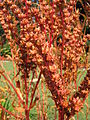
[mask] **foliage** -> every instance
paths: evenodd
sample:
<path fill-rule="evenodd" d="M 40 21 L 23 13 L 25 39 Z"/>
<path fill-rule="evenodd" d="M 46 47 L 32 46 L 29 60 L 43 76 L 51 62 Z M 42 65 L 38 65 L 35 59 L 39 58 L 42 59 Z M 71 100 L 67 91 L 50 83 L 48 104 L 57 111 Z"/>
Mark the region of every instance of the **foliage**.
<path fill-rule="evenodd" d="M 0 37 L 3 33 L 4 35 L 4 31 L 0 23 Z"/>
<path fill-rule="evenodd" d="M 4 56 L 4 57 L 8 55 L 11 55 L 11 51 L 10 46 L 6 40 L 6 44 L 4 43 L 3 47 L 0 47 L 0 56 Z"/>
<path fill-rule="evenodd" d="M 0 105 L 1 109 L 17 119 L 24 119 L 29 120 L 29 114 L 35 105 L 38 113 L 38 120 L 42 119 L 47 120 L 47 97 L 44 90 L 43 81 L 45 81 L 46 86 L 46 90 L 49 89 L 52 95 L 50 96 L 55 103 L 55 107 L 58 111 L 58 120 L 64 120 L 64 118 L 67 120 L 71 118 L 83 108 L 83 105 L 89 93 L 90 88 L 89 87 L 90 73 L 90 69 L 88 69 L 87 60 L 83 59 L 81 63 L 80 59 L 85 55 L 85 50 L 84 46 L 86 45 L 87 39 L 90 39 L 90 35 L 83 32 L 84 27 L 79 20 L 80 11 L 76 9 L 76 5 L 77 1 L 75 0 L 66 1 L 66 0 L 60 1 L 62 0 L 55 0 L 51 1 L 39 0 L 39 4 L 30 2 L 32 1 L 23 0 L 11 1 L 7 0 L 3 0 L 0 4 L 0 21 L 11 49 L 11 55 L 10 59 L 12 60 L 14 69 L 14 77 L 11 78 L 9 73 L 6 72 L 1 62 L 0 65 L 0 73 L 4 78 L 7 82 L 10 87 L 8 92 L 12 97 L 12 103 L 13 109 L 12 111 L 8 110 L 1 104 Z M 81 81 L 79 86 L 77 86 L 77 76 L 79 69 L 82 69 L 84 67 L 86 69 L 87 73 L 83 81 Z M 38 89 L 38 86 L 41 79 L 41 90 Z M 40 91 L 42 91 L 42 100 L 40 95 Z M 35 80 L 36 84 L 32 82 Z M 57 43 L 57 37 L 59 42 Z M 35 96 L 35 92 L 38 94 Z M 16 64 L 16 71 L 15 69 Z M 41 105 L 42 102 L 42 107 Z"/>
<path fill-rule="evenodd" d="M 0 56 L 4 56 L 8 55 L 6 54 L 11 55 L 11 53 L 10 50 L 11 52 L 10 47 L 7 40 L 6 40 L 3 28 L 2 27 L 0 23 Z"/>

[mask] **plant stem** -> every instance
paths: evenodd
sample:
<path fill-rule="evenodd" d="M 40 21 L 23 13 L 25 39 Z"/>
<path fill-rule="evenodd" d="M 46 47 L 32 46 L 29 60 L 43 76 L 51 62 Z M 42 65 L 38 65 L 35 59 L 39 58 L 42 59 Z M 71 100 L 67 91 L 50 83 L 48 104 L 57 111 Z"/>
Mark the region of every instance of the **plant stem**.
<path fill-rule="evenodd" d="M 89 106 L 88 98 L 87 96 L 86 102 L 87 106 L 86 104 L 86 120 L 88 120 L 88 117 L 89 108 L 88 104 Z"/>
<path fill-rule="evenodd" d="M 26 106 L 25 110 L 26 120 L 29 120 L 29 116 L 28 105 L 28 95 L 27 82 L 27 70 L 25 73 L 25 87 L 26 99 Z M 27 0 L 25 0 L 26 10 L 26 17 L 28 17 L 28 11 Z M 27 54 L 26 63 L 26 71 L 27 69 L 27 62 L 28 56 Z"/>
<path fill-rule="evenodd" d="M 26 16 L 28 16 L 28 11 L 27 0 L 25 0 L 26 10 Z"/>
<path fill-rule="evenodd" d="M 30 111 L 33 100 L 35 93 L 36 90 L 40 80 L 41 76 L 42 71 L 41 73 L 40 71 L 39 77 L 34 90 L 31 96 L 31 100 L 29 108 L 29 112 Z"/>
<path fill-rule="evenodd" d="M 79 120 L 79 116 L 77 112 L 77 120 Z"/>
<path fill-rule="evenodd" d="M 26 111 L 28 108 L 28 96 L 27 85 L 27 81 L 26 72 L 25 75 L 25 87 L 26 99 Z"/>
<path fill-rule="evenodd" d="M 26 120 L 29 120 L 29 110 L 25 110 Z"/>
<path fill-rule="evenodd" d="M 34 71 L 33 74 L 32 79 L 31 79 L 29 88 L 28 93 L 29 94 L 31 87 L 31 85 L 33 81 L 34 75 Z"/>
<path fill-rule="evenodd" d="M 58 120 L 64 120 L 64 116 L 63 111 L 59 110 L 58 111 Z"/>
<path fill-rule="evenodd" d="M 62 79 L 62 74 L 63 62 L 63 56 L 64 44 L 64 29 L 65 31 L 64 18 L 63 13 L 60 5 L 60 11 L 62 23 L 63 27 L 62 32 L 62 42 L 61 55 L 61 64 L 60 73 Z"/>
<path fill-rule="evenodd" d="M 51 20 L 52 22 L 50 35 L 50 48 L 52 43 L 53 39 L 52 41 L 53 28 L 53 24 L 54 22 L 53 17 L 54 11 L 53 13 L 54 9 L 54 5 L 52 1 L 52 7 Z"/>
<path fill-rule="evenodd" d="M 1 73 L 4 78 L 5 78 L 8 83 L 13 89 L 17 95 L 19 99 L 23 105 L 24 107 L 24 102 L 20 96 L 18 92 L 11 81 L 2 73 Z"/>
<path fill-rule="evenodd" d="M 19 116 L 17 116 L 11 112 L 7 110 L 1 105 L 0 104 L 0 108 L 4 111 L 16 118 L 22 118 Z"/>
<path fill-rule="evenodd" d="M 43 113 L 43 118 L 45 118 L 45 108 L 44 104 L 45 96 L 44 90 L 43 81 L 41 81 L 41 88 L 42 94 L 42 98 L 43 110 L 42 109 Z"/>
<path fill-rule="evenodd" d="M 49 44 L 49 38 L 47 36 L 46 28 L 46 24 L 45 22 L 45 27 L 44 31 L 46 38 Z"/>

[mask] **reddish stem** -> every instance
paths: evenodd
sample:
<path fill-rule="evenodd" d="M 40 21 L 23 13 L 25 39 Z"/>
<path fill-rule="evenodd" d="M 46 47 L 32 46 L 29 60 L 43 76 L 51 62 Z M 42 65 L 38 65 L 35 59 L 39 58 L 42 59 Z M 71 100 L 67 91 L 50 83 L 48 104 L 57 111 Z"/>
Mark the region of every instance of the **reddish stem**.
<path fill-rule="evenodd" d="M 61 65 L 60 72 L 62 78 L 62 74 L 63 62 L 63 56 L 64 44 L 64 29 L 65 31 L 64 18 L 63 13 L 61 8 L 60 6 L 60 11 L 62 23 L 63 27 L 62 32 L 62 42 L 61 55 Z"/>
<path fill-rule="evenodd" d="M 34 75 L 34 71 L 33 74 L 32 79 L 31 79 L 29 88 L 28 93 L 30 92 L 32 82 L 33 82 Z"/>
<path fill-rule="evenodd" d="M 49 45 L 51 48 L 52 40 L 52 33 L 50 33 L 50 41 Z"/>
<path fill-rule="evenodd" d="M 62 24 L 63 25 L 62 34 L 62 42 L 61 55 L 61 62 L 60 66 L 61 64 L 60 69 L 60 73 L 62 80 L 63 78 L 62 72 L 63 68 L 63 58 L 64 44 L 64 34 L 65 28 L 64 19 L 63 12 L 61 8 L 61 5 L 60 7 L 60 11 Z M 62 120 L 64 120 L 64 109 L 62 107 L 62 112 L 60 109 L 59 112 L 59 117 L 58 115 L 59 118 L 57 119 Z M 64 81 L 63 80 L 63 82 L 64 82 Z"/>
<path fill-rule="evenodd" d="M 19 116 L 17 116 L 11 112 L 7 110 L 1 105 L 0 104 L 0 108 L 6 112 L 11 115 L 17 119 L 18 118 L 22 118 Z"/>
<path fill-rule="evenodd" d="M 86 120 L 88 120 L 88 115 L 89 109 L 87 108 L 89 108 L 86 104 Z M 88 99 L 87 97 L 86 103 L 89 105 Z M 87 96 L 88 96 L 88 95 L 87 94 Z"/>
<path fill-rule="evenodd" d="M 26 99 L 26 111 L 28 108 L 28 96 L 27 85 L 27 81 L 26 72 L 25 75 L 25 87 Z"/>
<path fill-rule="evenodd" d="M 27 82 L 27 73 L 25 73 L 25 87 L 26 99 L 26 111 L 25 109 L 26 120 L 29 120 L 29 116 L 28 105 L 28 95 Z M 25 0 L 26 10 L 26 17 L 28 17 L 28 11 L 27 0 Z M 28 56 L 27 54 L 26 63 L 26 70 L 27 68 L 27 62 Z"/>
<path fill-rule="evenodd" d="M 41 120 L 41 116 L 43 115 L 40 114 L 41 108 L 41 104 L 39 104 L 40 98 L 40 92 L 38 87 L 37 89 L 37 95 L 39 99 L 39 101 L 37 103 L 37 110 L 38 116 L 38 120 Z"/>
<path fill-rule="evenodd" d="M 77 120 L 79 120 L 79 116 L 77 112 Z"/>
<path fill-rule="evenodd" d="M 26 16 L 28 16 L 28 11 L 27 0 L 25 0 L 26 10 Z"/>
<path fill-rule="evenodd" d="M 64 120 L 64 117 L 63 110 L 61 111 L 60 109 L 58 112 L 58 120 Z"/>
<path fill-rule="evenodd" d="M 29 110 L 25 110 L 26 120 L 29 120 Z"/>
<path fill-rule="evenodd" d="M 40 80 L 41 76 L 41 72 L 40 71 L 39 77 L 34 90 L 31 96 L 31 100 L 29 108 L 29 112 L 30 111 L 33 100 L 35 93 L 36 90 Z"/>
<path fill-rule="evenodd" d="M 44 102 L 45 98 L 44 100 L 45 97 L 44 94 L 44 90 L 43 81 L 41 81 L 41 84 L 42 96 L 43 108 L 43 116 L 45 119 L 45 111 Z"/>
<path fill-rule="evenodd" d="M 50 35 L 50 46 L 51 48 L 52 40 L 53 28 L 53 21 L 54 23 L 53 17 L 54 11 L 53 13 L 54 9 L 54 5 L 52 1 L 52 7 L 51 20 L 52 22 Z"/>
<path fill-rule="evenodd" d="M 47 24 L 45 20 L 45 28 L 45 29 L 41 30 L 43 31 L 44 31 L 46 38 L 49 44 L 49 39 L 48 39 L 46 30 L 46 24 Z M 40 21 L 37 15 L 35 16 L 36 18 L 36 22 L 38 22 L 41 28 L 42 29 L 44 26 L 43 24 L 43 26 L 41 25 L 40 25 Z"/>
<path fill-rule="evenodd" d="M 45 27 L 44 31 L 46 38 L 49 44 L 49 40 L 47 36 L 46 28 L 46 24 L 45 22 Z"/>
<path fill-rule="evenodd" d="M 10 80 L 2 73 L 1 72 L 2 75 L 9 84 L 13 89 L 17 95 L 19 99 L 23 105 L 24 107 L 24 102 L 20 96 L 16 89 Z"/>

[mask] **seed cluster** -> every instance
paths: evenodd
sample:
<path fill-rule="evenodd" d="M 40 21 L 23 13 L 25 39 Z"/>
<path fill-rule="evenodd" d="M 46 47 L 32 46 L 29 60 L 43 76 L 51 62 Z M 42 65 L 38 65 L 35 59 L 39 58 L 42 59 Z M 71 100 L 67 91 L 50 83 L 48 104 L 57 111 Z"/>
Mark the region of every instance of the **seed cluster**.
<path fill-rule="evenodd" d="M 45 78 L 46 83 L 48 87 L 51 92 L 56 105 L 59 110 L 64 110 L 64 112 L 67 116 L 67 118 L 75 114 L 75 112 L 79 111 L 81 108 L 83 104 L 81 104 L 81 98 L 84 99 L 84 98 L 88 92 L 82 95 L 82 97 L 75 97 L 76 93 L 73 92 L 72 89 L 77 89 L 77 88 L 76 84 L 74 87 L 73 83 L 75 84 L 76 82 L 78 69 L 81 68 L 82 64 L 86 65 L 86 61 L 84 59 L 82 63 L 81 64 L 80 60 L 83 55 L 85 55 L 84 47 L 86 44 L 87 39 L 90 39 L 90 35 L 85 35 L 82 31 L 83 29 L 80 23 L 79 18 L 79 12 L 80 11 L 76 10 L 75 4 L 76 6 L 76 0 L 70 0 L 69 2 L 65 0 L 52 0 L 54 1 L 49 3 L 44 0 L 39 0 L 39 3 L 37 4 L 27 0 L 27 4 L 25 4 L 25 0 L 18 0 L 14 2 L 13 0 L 9 1 L 10 0 L 2 0 L 4 1 L 0 3 L 0 22 L 6 35 L 6 40 L 7 38 L 14 55 L 14 59 L 17 65 L 22 73 L 22 79 L 24 80 L 26 73 L 26 78 L 28 79 L 30 72 L 31 71 L 35 71 L 38 66 L 41 70 Z M 83 87 L 79 87 L 79 95 L 81 95 L 82 91 L 82 90 L 87 91 L 83 83 Z M 58 46 L 57 43 L 57 39 L 60 34 L 61 36 L 58 41 Z M 68 95 L 70 98 L 70 100 L 67 100 Z M 90 76 L 89 75 L 87 82 L 90 78 Z M 79 108 L 76 107 L 78 106 Z"/>

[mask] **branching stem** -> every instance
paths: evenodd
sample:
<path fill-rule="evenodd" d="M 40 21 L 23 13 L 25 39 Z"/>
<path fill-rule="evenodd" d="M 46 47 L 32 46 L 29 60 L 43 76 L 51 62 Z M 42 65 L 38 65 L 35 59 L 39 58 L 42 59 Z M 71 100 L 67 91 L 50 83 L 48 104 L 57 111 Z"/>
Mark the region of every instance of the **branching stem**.
<path fill-rule="evenodd" d="M 23 105 L 24 107 L 24 102 L 20 96 L 18 92 L 11 81 L 2 73 L 0 73 L 6 80 L 8 83 L 13 89 L 17 95 L 19 99 Z"/>
<path fill-rule="evenodd" d="M 35 93 L 36 90 L 40 80 L 41 76 L 42 71 L 41 73 L 40 71 L 39 77 L 34 90 L 31 96 L 31 100 L 29 108 L 29 112 L 30 111 L 33 100 Z"/>
<path fill-rule="evenodd" d="M 0 104 L 0 108 L 6 112 L 11 115 L 17 119 L 18 118 L 22 118 L 19 116 L 17 116 L 11 112 L 6 109 Z"/>
<path fill-rule="evenodd" d="M 62 23 L 63 27 L 62 32 L 62 42 L 61 55 L 61 62 L 60 73 L 62 79 L 62 75 L 63 63 L 63 56 L 64 44 L 64 33 L 65 29 L 64 20 L 63 12 L 61 8 L 61 5 L 60 7 L 60 11 Z"/>

